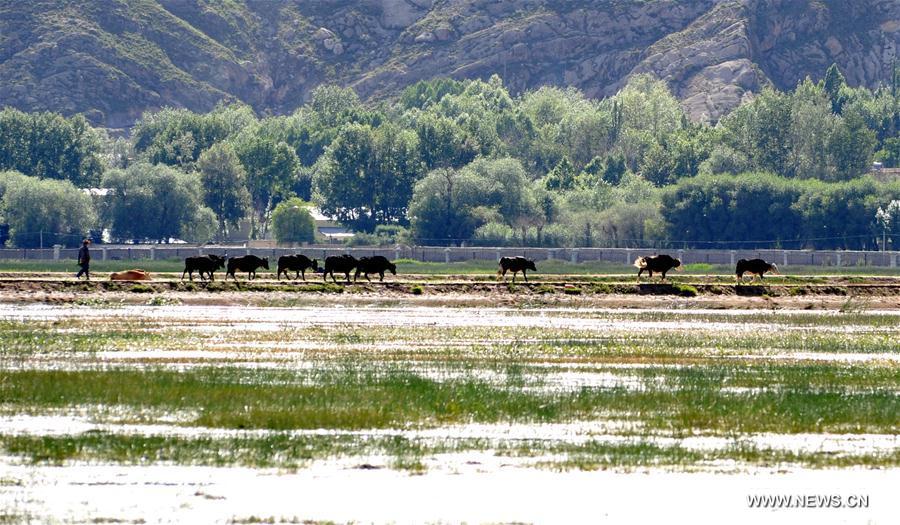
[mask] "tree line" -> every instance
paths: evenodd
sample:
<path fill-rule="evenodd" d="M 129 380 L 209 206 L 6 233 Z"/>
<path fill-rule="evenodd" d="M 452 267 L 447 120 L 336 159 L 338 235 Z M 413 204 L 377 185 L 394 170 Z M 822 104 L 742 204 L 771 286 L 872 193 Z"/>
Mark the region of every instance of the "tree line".
<path fill-rule="evenodd" d="M 107 227 L 117 239 L 158 240 L 177 238 L 201 242 L 226 236 L 243 220 L 255 239 L 274 234 L 279 240 L 313 240 L 314 228 L 306 209 L 312 204 L 358 233 L 352 243 L 383 243 L 573 246 L 712 245 L 841 248 L 874 248 L 898 233 L 900 217 L 894 219 L 885 235 L 876 213 L 900 197 L 900 182 L 879 182 L 868 175 L 874 160 L 889 168 L 900 167 L 900 67 L 890 84 L 873 89 L 850 87 L 834 65 L 817 82 L 807 78 L 787 93 L 767 87 L 714 125 L 691 122 L 663 82 L 646 75 L 635 76 L 613 97 L 593 101 L 574 89 L 547 87 L 513 96 L 496 75 L 487 80 L 434 79 L 413 84 L 391 102 L 364 104 L 351 89 L 321 85 L 293 115 L 259 117 L 247 105 L 221 105 L 206 114 L 169 108 L 143 115 L 126 139 L 90 127 L 81 116 L 66 118 L 50 113 L 27 114 L 13 109 L 0 110 L 0 172 L 0 222 L 10 225 L 10 244 L 32 247 L 36 230 L 58 236 L 61 242 Z M 26 202 L 46 202 L 38 211 L 25 211 Z M 83 188 L 103 188 L 91 196 L 78 190 Z"/>

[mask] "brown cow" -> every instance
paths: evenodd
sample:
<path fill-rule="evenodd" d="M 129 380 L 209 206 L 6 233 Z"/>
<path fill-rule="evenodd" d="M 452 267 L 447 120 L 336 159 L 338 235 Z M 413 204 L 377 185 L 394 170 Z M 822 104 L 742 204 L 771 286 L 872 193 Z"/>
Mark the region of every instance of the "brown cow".
<path fill-rule="evenodd" d="M 110 280 L 115 281 L 148 281 L 152 280 L 148 271 L 140 269 L 134 269 L 118 272 L 114 272 L 110 274 Z"/>

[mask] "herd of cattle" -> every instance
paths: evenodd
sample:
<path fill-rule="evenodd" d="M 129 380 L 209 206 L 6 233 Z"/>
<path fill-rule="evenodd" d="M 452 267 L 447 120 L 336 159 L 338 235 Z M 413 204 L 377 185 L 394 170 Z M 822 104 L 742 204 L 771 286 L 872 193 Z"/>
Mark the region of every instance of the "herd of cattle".
<path fill-rule="evenodd" d="M 328 274 L 336 284 L 335 274 L 343 274 L 348 284 L 352 272 L 354 283 L 361 273 L 370 281 L 369 275 L 377 273 L 381 282 L 386 272 L 396 275 L 396 265 L 383 256 L 362 257 L 358 259 L 350 255 L 329 256 L 325 260 L 324 267 L 320 267 L 317 260 L 301 254 L 279 256 L 276 275 L 280 281 L 282 274 L 290 280 L 289 272 L 294 272 L 294 279 L 302 278 L 305 282 L 305 271 L 323 274 L 323 280 L 327 281 Z M 269 259 L 251 255 L 228 258 L 212 254 L 185 258 L 185 266 L 181 279 L 187 275 L 192 282 L 194 272 L 198 273 L 201 280 L 214 280 L 214 272 L 226 269 L 225 281 L 230 276 L 237 281 L 236 272 L 247 273 L 249 280 L 256 278 L 256 273 L 259 268 L 269 269 Z M 684 270 L 680 260 L 665 254 L 639 257 L 633 263 L 638 269 L 637 282 L 646 270 L 651 279 L 654 273 L 660 273 L 662 282 L 671 269 Z M 507 272 L 512 272 L 514 282 L 518 272 L 522 272 L 524 278 L 527 283 L 527 270 L 537 271 L 535 262 L 524 257 L 501 257 L 496 277 L 505 279 Z M 737 261 L 735 273 L 739 283 L 745 273 L 762 278 L 766 272 L 778 273 L 777 266 L 761 259 L 742 260 Z M 110 280 L 150 280 L 150 274 L 142 269 L 111 273 Z"/>
<path fill-rule="evenodd" d="M 294 279 L 301 278 L 305 281 L 305 272 L 309 270 L 323 274 L 323 280 L 327 280 L 329 273 L 336 284 L 335 273 L 344 274 L 348 283 L 350 281 L 350 273 L 355 271 L 353 281 L 362 274 L 370 281 L 369 275 L 377 273 L 383 282 L 385 272 L 389 271 L 396 276 L 396 266 L 383 256 L 362 257 L 358 259 L 350 255 L 329 256 L 325 260 L 324 268 L 320 268 L 317 259 L 311 259 L 302 254 L 279 256 L 277 268 L 277 278 L 281 279 L 282 274 L 289 279 L 289 272 L 295 272 Z M 192 282 L 193 272 L 197 272 L 202 280 L 208 278 L 213 281 L 215 272 L 220 269 L 226 269 L 226 281 L 230 275 L 236 281 L 236 272 L 247 273 L 249 279 L 254 279 L 259 268 L 269 269 L 269 259 L 251 255 L 227 258 L 215 255 L 186 257 L 182 280 L 187 275 Z"/>

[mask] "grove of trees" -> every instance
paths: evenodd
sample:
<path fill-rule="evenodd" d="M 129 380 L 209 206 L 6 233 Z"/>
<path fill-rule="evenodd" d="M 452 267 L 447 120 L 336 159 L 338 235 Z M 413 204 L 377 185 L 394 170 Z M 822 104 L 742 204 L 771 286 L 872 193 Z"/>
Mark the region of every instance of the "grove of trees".
<path fill-rule="evenodd" d="M 354 242 L 401 242 L 485 245 L 876 248 L 893 236 L 875 216 L 900 196 L 900 182 L 877 181 L 869 173 L 874 160 L 889 168 L 900 167 L 900 72 L 892 84 L 870 89 L 849 86 L 834 65 L 817 82 L 807 78 L 789 93 L 767 88 L 713 125 L 692 122 L 661 80 L 638 74 L 614 97 L 593 101 L 574 89 L 548 87 L 512 95 L 497 75 L 485 80 L 432 79 L 409 86 L 392 102 L 364 104 L 351 89 L 324 85 L 312 92 L 309 102 L 289 115 L 260 117 L 244 104 L 221 105 L 205 115 L 172 108 L 144 115 L 126 139 L 91 128 L 81 116 L 66 118 L 51 113 L 27 114 L 11 109 L 0 110 L 0 181 L 0 222 L 10 225 L 15 246 L 34 246 L 34 230 L 73 237 L 108 228 L 114 238 L 146 241 L 223 239 L 246 221 L 251 236 L 309 240 L 308 203 L 360 234 Z M 25 217 L 23 191 L 33 196 L 45 192 L 72 210 L 64 220 L 43 215 Z M 104 188 L 103 196 L 83 199 L 82 188 Z"/>

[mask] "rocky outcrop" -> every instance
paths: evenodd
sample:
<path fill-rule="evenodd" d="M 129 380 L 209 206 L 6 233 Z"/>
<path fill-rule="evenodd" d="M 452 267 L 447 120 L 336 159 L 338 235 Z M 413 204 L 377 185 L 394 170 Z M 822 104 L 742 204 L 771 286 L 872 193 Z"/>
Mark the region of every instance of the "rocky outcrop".
<path fill-rule="evenodd" d="M 242 100 L 262 112 L 292 112 L 322 81 L 351 85 L 365 98 L 387 99 L 414 81 L 440 76 L 471 78 L 500 74 L 511 91 L 519 92 L 545 85 L 575 86 L 594 98 L 612 95 L 634 74 L 650 73 L 666 80 L 694 120 L 714 121 L 767 85 L 787 90 L 808 75 L 818 79 L 831 63 L 837 63 L 850 84 L 872 87 L 888 80 L 900 40 L 900 3 L 895 0 L 823 1 L 805 0 L 618 0 L 614 2 L 527 0 L 340 0 L 264 2 L 204 2 L 200 0 L 163 0 L 115 3 L 87 0 L 71 5 L 51 0 L 0 3 L 0 104 L 26 109 L 85 113 L 94 124 L 127 128 L 145 111 L 169 105 L 207 111 L 221 100 Z"/>

